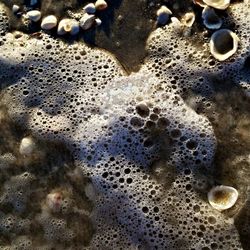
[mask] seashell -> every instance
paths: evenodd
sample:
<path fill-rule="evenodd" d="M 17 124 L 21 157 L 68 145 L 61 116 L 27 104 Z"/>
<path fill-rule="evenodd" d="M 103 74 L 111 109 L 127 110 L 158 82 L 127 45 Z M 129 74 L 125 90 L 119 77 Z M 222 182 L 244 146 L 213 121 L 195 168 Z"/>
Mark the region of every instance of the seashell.
<path fill-rule="evenodd" d="M 238 198 L 238 191 L 234 188 L 229 186 L 225 186 L 221 185 L 222 186 L 216 186 L 211 189 L 208 193 L 208 200 L 211 206 L 216 209 L 220 211 L 228 209 L 235 205 L 236 202 Z"/>
<path fill-rule="evenodd" d="M 20 7 L 19 6 L 14 4 L 12 7 L 12 11 L 14 14 L 18 12 L 20 9 Z"/>
<path fill-rule="evenodd" d="M 223 10 L 227 8 L 230 4 L 230 0 L 203 0 L 204 3 L 209 6 L 214 8 Z"/>
<path fill-rule="evenodd" d="M 27 16 L 31 21 L 36 22 L 40 20 L 41 16 L 41 12 L 37 10 L 31 10 L 33 11 L 28 11 L 27 14 Z"/>
<path fill-rule="evenodd" d="M 210 51 L 213 56 L 220 61 L 224 61 L 225 60 L 231 56 L 236 52 L 238 47 L 239 39 L 235 33 L 227 29 L 221 29 L 213 33 L 212 37 L 211 35 L 210 46 Z"/>
<path fill-rule="evenodd" d="M 86 12 L 80 20 L 80 27 L 84 30 L 86 30 L 92 27 L 95 21 L 95 16 L 87 13 Z"/>
<path fill-rule="evenodd" d="M 63 35 L 67 33 L 70 33 L 71 35 L 75 35 L 79 33 L 80 27 L 79 29 L 79 24 L 76 20 L 72 19 L 63 19 L 59 22 L 57 32 L 58 35 Z"/>
<path fill-rule="evenodd" d="M 95 4 L 91 3 L 87 4 L 83 9 L 84 9 L 86 13 L 90 14 L 94 14 L 96 11 L 96 9 Z"/>
<path fill-rule="evenodd" d="M 192 27 L 193 24 L 195 20 L 195 14 L 192 12 L 188 12 L 190 13 L 187 13 L 183 16 L 182 21 L 183 24 L 187 27 Z"/>
<path fill-rule="evenodd" d="M 34 140 L 30 137 L 24 137 L 21 141 L 19 148 L 19 152 L 22 156 L 23 155 L 27 156 L 32 154 L 35 148 L 35 144 Z"/>
<path fill-rule="evenodd" d="M 56 16 L 52 15 L 50 15 L 46 17 L 42 20 L 41 27 L 42 29 L 47 30 L 54 29 L 52 28 L 56 27 L 57 23 L 57 19 Z"/>
<path fill-rule="evenodd" d="M 97 0 L 95 3 L 95 8 L 98 10 L 103 10 L 107 8 L 108 6 L 105 0 Z"/>
<path fill-rule="evenodd" d="M 103 23 L 102 22 L 101 19 L 97 18 L 95 20 L 96 25 L 99 26 Z"/>
<path fill-rule="evenodd" d="M 209 29 L 219 29 L 222 25 L 222 19 L 218 17 L 213 8 L 207 6 L 203 9 L 202 14 L 203 24 Z"/>
<path fill-rule="evenodd" d="M 169 18 L 170 15 L 172 14 L 171 9 L 170 11 L 167 7 L 163 5 L 164 6 L 161 6 L 158 10 L 156 14 L 157 14 L 157 23 L 160 25 L 164 25 L 168 22 Z"/>

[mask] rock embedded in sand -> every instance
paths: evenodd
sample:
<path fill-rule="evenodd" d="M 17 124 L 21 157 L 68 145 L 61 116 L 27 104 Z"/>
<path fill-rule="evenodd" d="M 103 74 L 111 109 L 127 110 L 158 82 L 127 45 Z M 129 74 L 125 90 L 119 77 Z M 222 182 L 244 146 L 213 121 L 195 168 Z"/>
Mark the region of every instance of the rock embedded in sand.
<path fill-rule="evenodd" d="M 54 26 L 55 28 L 57 24 L 57 20 L 56 16 L 52 15 L 50 15 L 46 17 L 42 20 L 41 27 L 42 29 L 46 30 L 50 30 L 54 28 Z"/>
<path fill-rule="evenodd" d="M 80 27 L 84 30 L 86 30 L 92 27 L 95 21 L 95 16 L 87 13 L 86 12 L 80 20 Z"/>
<path fill-rule="evenodd" d="M 31 10 L 33 11 L 28 11 L 27 14 L 27 16 L 31 21 L 36 22 L 40 20 L 41 16 L 41 12 L 37 10 Z"/>

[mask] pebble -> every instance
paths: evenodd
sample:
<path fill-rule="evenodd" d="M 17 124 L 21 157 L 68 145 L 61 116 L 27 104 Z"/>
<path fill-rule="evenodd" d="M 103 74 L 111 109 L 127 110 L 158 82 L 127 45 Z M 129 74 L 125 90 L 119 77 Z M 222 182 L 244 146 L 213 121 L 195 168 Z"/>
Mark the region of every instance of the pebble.
<path fill-rule="evenodd" d="M 96 25 L 99 26 L 103 23 L 102 22 L 101 19 L 97 18 L 95 20 Z"/>
<path fill-rule="evenodd" d="M 170 10 L 165 6 L 161 6 L 159 10 L 158 8 L 157 15 L 157 23 L 160 25 L 164 25 L 168 22 L 169 18 L 169 17 L 172 13 L 171 10 Z"/>
<path fill-rule="evenodd" d="M 95 4 L 91 3 L 87 4 L 83 9 L 84 9 L 86 13 L 90 14 L 94 14 L 96 11 L 96 9 Z"/>
<path fill-rule="evenodd" d="M 20 7 L 19 6 L 14 4 L 12 7 L 12 11 L 13 13 L 17 13 L 20 9 Z"/>
<path fill-rule="evenodd" d="M 41 16 L 41 12 L 37 10 L 30 10 L 32 11 L 28 11 L 27 14 L 28 17 L 31 21 L 36 22 L 40 20 Z"/>
<path fill-rule="evenodd" d="M 22 156 L 23 155 L 27 156 L 32 154 L 35 148 L 35 144 L 34 140 L 30 137 L 24 137 L 21 141 L 19 148 L 19 152 Z"/>
<path fill-rule="evenodd" d="M 50 15 L 46 17 L 42 20 L 41 27 L 41 28 L 45 30 L 49 30 L 55 27 L 56 27 L 57 23 L 57 19 L 54 15 Z"/>
<path fill-rule="evenodd" d="M 87 13 L 86 12 L 80 20 L 80 27 L 84 30 L 86 30 L 92 27 L 95 21 L 95 16 Z"/>
<path fill-rule="evenodd" d="M 97 10 L 103 10 L 107 8 L 108 6 L 106 2 L 107 1 L 102 0 L 98 0 L 95 2 L 95 6 Z"/>

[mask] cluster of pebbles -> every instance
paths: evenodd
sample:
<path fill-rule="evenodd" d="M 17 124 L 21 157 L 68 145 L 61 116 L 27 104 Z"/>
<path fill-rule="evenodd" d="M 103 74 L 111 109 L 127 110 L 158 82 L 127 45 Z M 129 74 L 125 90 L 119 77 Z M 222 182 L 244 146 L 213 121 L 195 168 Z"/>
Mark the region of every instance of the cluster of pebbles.
<path fill-rule="evenodd" d="M 80 17 L 78 18 L 64 18 L 60 20 L 54 15 L 47 15 L 42 18 L 42 14 L 40 10 L 34 9 L 28 11 L 22 15 L 20 12 L 20 6 L 14 4 L 12 8 L 13 13 L 19 16 L 21 15 L 24 22 L 30 21 L 31 22 L 39 22 L 41 19 L 41 29 L 46 30 L 51 30 L 57 27 L 57 34 L 62 35 L 69 34 L 73 36 L 78 34 L 80 32 L 80 28 L 83 30 L 87 30 L 95 25 L 99 27 L 102 23 L 101 19 L 95 16 L 96 11 L 101 11 L 105 10 L 108 6 L 105 0 L 98 0 L 94 3 L 90 3 L 85 6 L 84 7 Z M 36 5 L 37 2 L 31 1 L 30 5 L 32 6 Z"/>
<path fill-rule="evenodd" d="M 219 0 L 215 1 L 211 0 L 193 0 L 194 3 L 202 8 L 202 15 L 203 25 L 209 30 L 216 31 L 211 35 L 210 46 L 210 52 L 217 60 L 222 61 L 226 60 L 230 57 L 237 51 L 239 40 L 238 36 L 232 31 L 228 29 L 220 29 L 223 24 L 223 20 L 217 15 L 216 10 L 223 10 L 227 9 L 230 5 L 230 0 Z M 163 5 L 158 9 L 157 14 L 157 25 L 166 25 L 169 20 L 170 15 L 174 14 L 170 9 Z M 195 12 L 187 12 L 183 17 L 180 22 L 176 17 L 172 17 L 170 21 L 175 22 L 179 26 L 185 26 L 191 28 L 195 21 Z"/>

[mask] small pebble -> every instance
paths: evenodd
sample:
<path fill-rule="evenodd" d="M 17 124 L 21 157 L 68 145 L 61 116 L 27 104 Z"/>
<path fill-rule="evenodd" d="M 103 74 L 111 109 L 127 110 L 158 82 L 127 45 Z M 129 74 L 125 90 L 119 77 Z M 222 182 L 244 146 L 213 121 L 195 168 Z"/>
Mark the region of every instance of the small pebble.
<path fill-rule="evenodd" d="M 28 11 L 27 14 L 28 17 L 31 21 L 36 22 L 40 20 L 41 16 L 41 12 L 37 10 L 31 10 L 33 11 Z"/>
<path fill-rule="evenodd" d="M 20 154 L 27 156 L 32 154 L 35 148 L 35 144 L 34 140 L 30 137 L 26 137 L 22 139 L 20 144 L 19 149 Z"/>
<path fill-rule="evenodd" d="M 99 26 L 103 23 L 102 22 L 101 19 L 97 18 L 95 20 L 96 25 Z"/>
<path fill-rule="evenodd" d="M 96 11 L 96 9 L 95 4 L 91 3 L 87 4 L 83 9 L 84 9 L 86 13 L 90 14 L 94 14 Z"/>
<path fill-rule="evenodd" d="M 106 2 L 107 1 L 102 0 L 98 0 L 95 2 L 95 6 L 97 10 L 103 10 L 107 8 L 108 6 Z"/>
<path fill-rule="evenodd" d="M 12 11 L 14 14 L 18 12 L 20 9 L 21 8 L 17 5 L 13 5 L 12 7 Z"/>
<path fill-rule="evenodd" d="M 46 17 L 42 20 L 41 27 L 41 28 L 45 30 L 49 30 L 55 27 L 56 27 L 57 23 L 57 19 L 54 15 L 50 15 Z"/>
<path fill-rule="evenodd" d="M 87 13 L 86 12 L 80 20 L 80 27 L 84 30 L 86 30 L 92 27 L 95 21 L 95 16 Z"/>
<path fill-rule="evenodd" d="M 170 10 L 165 6 L 161 6 L 159 10 L 158 8 L 157 15 L 157 23 L 160 25 L 164 25 L 168 22 L 169 18 L 169 17 L 172 13 L 171 10 Z"/>

